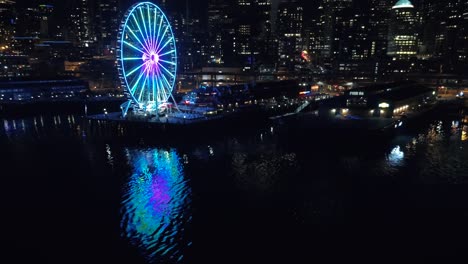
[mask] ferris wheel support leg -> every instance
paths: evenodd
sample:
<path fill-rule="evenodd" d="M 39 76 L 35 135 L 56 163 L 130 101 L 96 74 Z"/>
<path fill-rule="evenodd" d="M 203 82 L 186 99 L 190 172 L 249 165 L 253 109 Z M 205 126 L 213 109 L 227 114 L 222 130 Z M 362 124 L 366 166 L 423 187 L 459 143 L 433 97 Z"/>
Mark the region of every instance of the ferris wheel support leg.
<path fill-rule="evenodd" d="M 170 96 L 172 99 L 174 103 L 175 107 L 177 110 L 178 111 L 180 112 L 180 108 L 179 110 L 178 105 L 171 92 Z"/>
<path fill-rule="evenodd" d="M 120 108 L 121 108 L 122 112 L 122 116 L 124 119 L 127 115 L 129 109 L 132 103 L 132 101 L 130 100 L 122 104 Z"/>

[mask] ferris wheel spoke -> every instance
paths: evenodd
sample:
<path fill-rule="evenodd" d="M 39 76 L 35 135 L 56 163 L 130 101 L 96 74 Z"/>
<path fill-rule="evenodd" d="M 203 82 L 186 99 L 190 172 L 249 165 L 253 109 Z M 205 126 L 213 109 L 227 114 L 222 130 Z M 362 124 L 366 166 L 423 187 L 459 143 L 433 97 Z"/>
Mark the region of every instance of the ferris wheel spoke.
<path fill-rule="evenodd" d="M 164 74 L 161 74 L 161 86 L 164 88 L 162 89 L 166 95 L 166 99 L 167 97 L 168 99 L 167 94 L 171 94 L 172 91 L 171 86 L 167 80 L 167 79 Z"/>
<path fill-rule="evenodd" d="M 142 42 L 129 26 L 127 24 L 127 28 L 133 36 L 139 43 L 145 51 L 149 53 L 147 47 L 146 49 L 146 44 L 145 46 Z M 142 53 L 144 53 L 143 51 Z"/>
<path fill-rule="evenodd" d="M 155 93 L 155 101 L 159 103 L 161 101 L 160 98 L 160 93 L 159 95 L 160 89 L 159 82 L 157 77 L 156 76 L 152 76 L 154 77 L 154 82 L 156 86 Z"/>
<path fill-rule="evenodd" d="M 159 58 L 160 57 L 173 53 L 175 53 L 175 49 L 174 51 L 173 49 L 165 53 L 161 54 L 159 54 Z"/>
<path fill-rule="evenodd" d="M 164 60 L 160 59 L 159 58 L 159 62 L 162 62 L 172 65 L 174 65 L 175 67 L 176 63 Z"/>
<path fill-rule="evenodd" d="M 127 77 L 128 77 L 140 69 L 144 66 L 145 66 L 145 63 L 144 63 L 139 66 L 133 69 L 124 76 Z"/>
<path fill-rule="evenodd" d="M 172 87 L 166 77 L 166 76 L 163 75 L 161 82 L 165 85 L 163 85 L 165 93 L 167 94 L 171 94 L 172 92 Z M 166 98 L 168 98 L 167 96 Z"/>
<path fill-rule="evenodd" d="M 122 58 L 122 60 L 127 61 L 137 60 L 141 60 L 143 58 L 139 57 L 129 57 L 125 58 Z"/>
<path fill-rule="evenodd" d="M 137 86 L 139 83 L 141 79 L 145 73 L 144 71 L 142 72 L 141 72 L 137 80 L 133 85 L 130 91 L 130 92 L 132 95 L 132 97 L 135 93 L 137 88 Z"/>
<path fill-rule="evenodd" d="M 158 53 L 162 51 L 173 39 L 171 38 L 169 38 L 162 47 L 158 48 L 158 52 L 157 50 Z"/>
<path fill-rule="evenodd" d="M 160 96 L 160 100 L 162 101 L 166 100 L 163 98 L 167 98 L 166 87 L 165 88 L 164 84 L 161 79 L 165 76 L 164 75 L 161 71 L 160 68 L 157 68 L 158 80 L 159 84 L 159 88 L 158 92 Z"/>
<path fill-rule="evenodd" d="M 153 26 L 153 33 L 152 38 L 154 42 L 154 46 L 156 46 L 157 39 L 156 35 L 157 23 L 157 9 L 154 9 Z"/>
<path fill-rule="evenodd" d="M 158 28 L 158 32 L 156 38 L 156 48 L 159 45 L 160 39 L 161 30 L 164 18 L 162 15 L 160 21 Z"/>
<path fill-rule="evenodd" d="M 143 101 L 141 100 L 143 93 L 145 89 L 146 84 L 148 79 L 148 75 L 147 77 L 146 75 L 142 86 L 141 87 L 140 92 L 138 98 L 138 102 L 139 102 Z"/>
<path fill-rule="evenodd" d="M 153 98 L 153 102 L 156 102 L 157 103 L 156 84 L 156 79 L 155 75 L 152 75 L 152 90 Z"/>
<path fill-rule="evenodd" d="M 154 46 L 153 43 L 153 33 L 151 31 L 152 28 L 151 23 L 151 14 L 149 5 L 146 5 L 146 12 L 148 16 L 148 36 L 149 42 L 152 48 L 154 49 L 153 46 Z"/>
<path fill-rule="evenodd" d="M 160 51 L 161 50 L 160 47 L 163 39 L 165 39 L 166 34 L 168 30 L 168 26 L 166 26 L 164 31 L 160 38 L 160 39 L 157 44 L 158 44 L 156 48 L 156 50 Z"/>
<path fill-rule="evenodd" d="M 164 87 L 160 79 L 160 78 L 157 80 L 159 84 L 158 86 L 161 87 L 158 90 L 158 101 L 163 102 L 164 102 L 166 97 L 165 94 L 166 94 L 164 88 Z"/>
<path fill-rule="evenodd" d="M 174 74 L 161 64 L 159 63 L 157 64 L 168 74 L 173 78 L 175 77 Z"/>
<path fill-rule="evenodd" d="M 165 87 L 163 82 L 160 78 L 159 82 L 160 80 L 161 90 L 161 101 L 166 101 L 168 97 L 167 94 L 166 87 Z"/>
<path fill-rule="evenodd" d="M 141 8 L 139 9 L 141 17 L 141 21 L 143 25 L 145 32 L 144 30 L 145 35 L 145 39 L 149 42 L 148 43 L 149 44 L 150 40 L 148 34 L 147 28 L 146 26 L 146 22 L 143 12 L 143 8 Z M 147 46 L 151 47 L 151 45 L 150 45 Z"/>
<path fill-rule="evenodd" d="M 123 41 L 123 43 L 137 51 L 138 51 L 143 54 L 145 53 L 144 51 L 136 47 L 130 43 L 126 41 Z"/>
<path fill-rule="evenodd" d="M 164 74 L 159 67 L 158 70 L 159 78 L 158 78 L 160 90 L 159 88 L 159 95 L 161 99 L 161 101 L 165 101 L 167 98 L 167 94 L 166 89 L 167 89 L 162 79 L 164 78 Z"/>
<path fill-rule="evenodd" d="M 168 90 L 169 92 L 171 88 L 171 86 L 168 80 L 167 80 L 166 76 L 163 75 L 163 78 L 167 86 Z"/>
<path fill-rule="evenodd" d="M 146 5 L 147 10 L 148 20 L 149 41 L 151 45 L 151 48 L 152 46 L 154 50 L 154 41 L 152 35 L 152 27 L 151 20 L 152 22 L 151 15 L 150 9 L 151 9 L 149 5 Z"/>
<path fill-rule="evenodd" d="M 144 35 L 143 32 L 143 31 L 140 26 L 134 14 L 135 13 L 132 13 L 132 17 L 134 21 L 134 24 L 137 26 L 141 36 L 144 41 L 146 47 L 148 47 L 149 46 L 147 42 L 147 40 Z"/>

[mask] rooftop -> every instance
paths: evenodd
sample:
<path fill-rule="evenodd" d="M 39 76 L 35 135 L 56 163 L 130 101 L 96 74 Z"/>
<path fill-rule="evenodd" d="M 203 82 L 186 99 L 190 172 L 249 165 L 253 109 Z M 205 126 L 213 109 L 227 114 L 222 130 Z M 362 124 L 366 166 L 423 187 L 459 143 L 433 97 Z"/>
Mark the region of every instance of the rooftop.
<path fill-rule="evenodd" d="M 415 85 L 413 86 L 407 87 L 407 89 L 403 89 L 393 90 L 382 94 L 381 99 L 395 102 L 408 99 L 430 93 L 436 90 L 420 85 Z"/>
<path fill-rule="evenodd" d="M 408 0 L 399 0 L 392 8 L 392 9 L 401 8 L 414 8 L 414 5 Z"/>
<path fill-rule="evenodd" d="M 362 87 L 353 88 L 347 92 L 347 95 L 353 94 L 353 92 L 363 92 L 363 95 L 369 96 L 368 95 L 378 94 L 391 91 L 394 90 L 402 89 L 406 88 L 415 84 L 414 82 L 408 81 L 397 81 L 399 82 L 383 83 L 375 84 Z"/>

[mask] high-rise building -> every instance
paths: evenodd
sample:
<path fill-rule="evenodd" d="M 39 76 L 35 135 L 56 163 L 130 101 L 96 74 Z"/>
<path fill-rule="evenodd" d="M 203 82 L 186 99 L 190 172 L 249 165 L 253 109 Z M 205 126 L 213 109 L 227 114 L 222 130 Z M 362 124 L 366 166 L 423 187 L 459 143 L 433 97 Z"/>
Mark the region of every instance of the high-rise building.
<path fill-rule="evenodd" d="M 407 60 L 413 57 L 416 57 L 418 52 L 418 22 L 417 13 L 412 3 L 408 0 L 400 0 L 392 7 L 389 27 L 387 55 L 392 57 L 397 60 Z"/>
<path fill-rule="evenodd" d="M 40 4 L 38 8 L 38 15 L 40 23 L 40 37 L 44 39 L 48 39 L 53 37 L 56 30 L 55 26 L 52 21 L 52 15 L 54 11 L 54 6 L 49 4 Z"/>
<path fill-rule="evenodd" d="M 200 19 L 191 15 L 190 11 L 192 2 L 185 0 L 185 8 L 184 12 L 179 12 L 182 10 L 171 12 L 169 15 L 177 44 L 178 58 L 178 71 L 183 72 L 191 72 L 196 68 L 200 68 L 206 64 L 206 55 L 204 51 L 204 47 L 205 43 L 203 41 L 206 37 L 206 31 L 204 30 Z"/>
<path fill-rule="evenodd" d="M 274 35 L 273 30 L 273 5 L 272 0 L 256 0 L 255 2 L 256 10 L 254 15 L 256 18 L 254 25 L 254 37 L 256 49 L 259 54 L 256 56 L 257 64 L 271 64 L 277 61 L 277 41 Z"/>
<path fill-rule="evenodd" d="M 316 14 L 313 13 L 311 33 L 308 38 L 309 48 L 311 49 L 312 53 L 316 55 L 320 61 L 337 60 L 341 55 L 341 48 L 348 35 L 350 20 L 354 18 L 354 13 L 352 9 L 353 5 L 353 0 L 321 0 L 318 5 Z"/>
<path fill-rule="evenodd" d="M 371 0 L 370 4 L 369 13 L 370 39 L 371 50 L 370 51 L 370 56 L 379 59 L 387 55 L 388 37 L 388 33 L 390 17 L 390 13 L 392 5 L 392 2 L 388 0 Z"/>
<path fill-rule="evenodd" d="M 271 14 L 272 8 L 271 0 L 237 0 L 233 9 L 233 14 L 234 34 L 232 39 L 233 41 L 233 52 L 235 57 L 234 62 L 242 66 L 256 67 L 260 64 L 269 63 L 274 56 L 272 45 L 274 42 L 272 32 Z"/>
<path fill-rule="evenodd" d="M 467 20 L 468 13 L 466 1 L 458 0 L 437 1 L 433 0 L 426 0 L 422 7 L 422 17 L 424 23 L 422 41 L 422 51 L 424 56 L 430 58 L 440 61 L 442 63 L 451 67 L 458 62 L 466 60 L 467 42 L 467 33 L 466 29 L 468 26 Z"/>
<path fill-rule="evenodd" d="M 26 7 L 18 10 L 17 25 L 16 36 L 27 37 L 35 37 L 39 38 L 41 35 L 41 15 L 39 11 L 38 7 Z"/>
<path fill-rule="evenodd" d="M 339 39 L 334 41 L 335 45 L 334 55 L 334 59 L 338 61 L 363 61 L 368 59 L 371 55 L 371 50 L 372 48 L 370 40 L 370 32 L 371 28 L 369 24 L 369 13 L 366 5 L 362 6 L 355 2 L 353 5 L 347 6 L 347 8 L 342 10 L 341 15 L 341 23 L 336 27 L 335 38 Z"/>
<path fill-rule="evenodd" d="M 253 18 L 255 6 L 253 0 L 237 0 L 235 4 L 235 15 L 233 15 L 234 21 L 234 25 L 235 31 L 233 37 L 233 51 L 236 58 L 236 62 L 241 63 L 246 62 L 246 59 L 251 59 L 257 55 L 258 55 L 258 51 L 256 48 L 254 41 L 254 36 L 260 32 L 256 32 L 255 24 L 254 23 L 256 18 L 254 16 Z"/>
<path fill-rule="evenodd" d="M 45 2 L 45 4 L 40 4 L 36 6 L 29 6 L 18 9 L 17 21 L 17 25 L 16 36 L 25 37 L 35 37 L 39 38 L 43 40 L 48 40 L 60 38 L 63 36 L 63 30 L 59 22 L 55 19 L 56 11 L 54 6 Z"/>
<path fill-rule="evenodd" d="M 213 64 L 223 64 L 231 66 L 253 66 L 271 59 L 275 52 L 272 52 L 271 44 L 274 43 L 272 35 L 271 10 L 272 9 L 271 0 L 210 0 L 208 7 L 208 32 L 209 62 Z"/>
<path fill-rule="evenodd" d="M 331 51 L 331 58 L 334 60 L 341 59 L 342 55 L 342 49 L 344 42 L 345 44 L 349 35 L 349 29 L 350 25 L 349 22 L 352 18 L 354 14 L 354 10 L 352 8 L 353 0 L 329 0 L 329 4 L 331 5 L 330 10 L 331 19 L 328 19 L 333 23 L 330 25 L 331 35 L 330 43 Z"/>
<path fill-rule="evenodd" d="M 93 46 L 96 41 L 95 31 L 94 29 L 93 22 L 94 10 L 92 5 L 93 1 L 87 0 L 74 0 L 70 2 L 71 12 L 69 23 L 69 34 L 68 39 L 72 40 L 77 46 L 85 48 L 89 48 Z"/>
<path fill-rule="evenodd" d="M 466 1 L 465 0 L 464 4 L 461 9 L 462 10 L 462 14 L 460 32 L 460 41 L 459 46 L 457 50 L 459 51 L 459 61 L 466 63 L 468 63 L 468 2 Z"/>
<path fill-rule="evenodd" d="M 115 53 L 115 49 L 117 45 L 117 39 L 118 31 L 120 24 L 121 17 L 118 6 L 118 0 L 98 0 L 95 4 L 95 22 L 93 23 L 96 28 L 95 28 L 98 52 L 103 55 L 111 55 Z"/>
<path fill-rule="evenodd" d="M 207 39 L 207 63 L 214 64 L 223 64 L 226 58 L 232 58 L 229 53 L 233 50 L 232 46 L 233 42 L 232 38 L 234 34 L 234 28 L 232 14 L 232 9 L 228 0 L 210 0 L 208 4 L 208 11 L 207 9 L 208 16 Z"/>
<path fill-rule="evenodd" d="M 278 49 L 280 66 L 286 67 L 289 70 L 293 70 L 296 63 L 301 61 L 300 55 L 304 45 L 303 38 L 303 28 L 304 22 L 303 18 L 304 14 L 304 9 L 302 5 L 294 0 L 280 3 L 278 10 L 278 17 L 277 21 L 278 25 Z"/>
<path fill-rule="evenodd" d="M 8 0 L 0 0 L 0 52 L 9 48 L 10 45 L 15 32 L 16 17 L 15 12 L 15 2 Z"/>
<path fill-rule="evenodd" d="M 331 36 L 325 34 L 326 28 L 330 23 L 327 19 L 332 17 L 328 17 L 325 8 L 324 3 L 320 2 L 310 10 L 307 12 L 311 12 L 310 17 L 305 22 L 305 35 L 306 39 L 307 47 L 310 53 L 315 64 L 321 64 L 326 59 L 330 58 L 330 54 L 331 50 L 330 43 Z"/>

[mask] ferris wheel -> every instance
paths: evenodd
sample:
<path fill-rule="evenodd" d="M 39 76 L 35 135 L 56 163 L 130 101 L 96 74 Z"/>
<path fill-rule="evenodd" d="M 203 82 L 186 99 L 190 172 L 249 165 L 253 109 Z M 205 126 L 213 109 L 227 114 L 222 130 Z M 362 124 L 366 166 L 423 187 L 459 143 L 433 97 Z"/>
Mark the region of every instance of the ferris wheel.
<path fill-rule="evenodd" d="M 163 110 L 167 105 L 168 100 L 172 97 L 172 92 L 176 81 L 177 63 L 177 58 L 176 43 L 170 23 L 166 16 L 160 8 L 151 2 L 142 2 L 132 6 L 125 15 L 120 27 L 119 38 L 118 66 L 121 82 L 126 92 L 129 101 L 121 105 L 123 116 L 126 116 L 128 111 L 131 107 L 140 111 L 149 112 L 158 112 Z"/>

